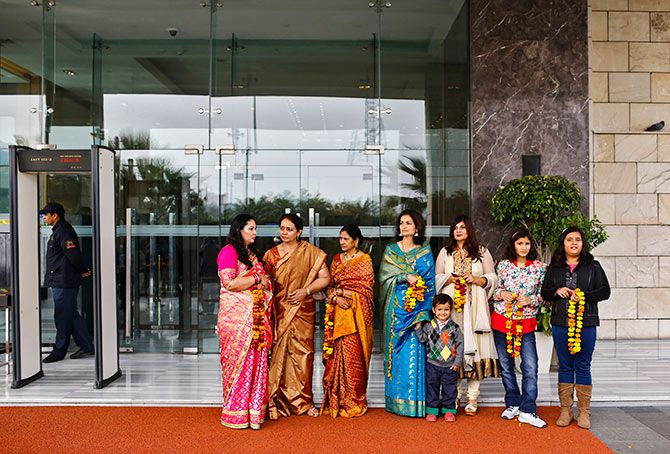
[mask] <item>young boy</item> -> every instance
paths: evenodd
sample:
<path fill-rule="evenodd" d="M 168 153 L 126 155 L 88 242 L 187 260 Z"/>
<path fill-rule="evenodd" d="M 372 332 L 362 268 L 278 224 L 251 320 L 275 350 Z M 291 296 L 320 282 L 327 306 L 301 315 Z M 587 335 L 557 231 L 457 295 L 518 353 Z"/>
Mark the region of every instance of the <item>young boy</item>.
<path fill-rule="evenodd" d="M 434 297 L 432 304 L 433 320 L 416 325 L 416 330 L 419 341 L 426 344 L 427 361 L 426 366 L 426 421 L 435 422 L 440 411 L 440 406 L 446 422 L 454 422 L 456 413 L 455 401 L 457 397 L 457 384 L 458 372 L 462 364 L 463 350 L 463 338 L 460 328 L 450 317 L 453 306 L 453 300 L 448 294 L 439 294 Z"/>

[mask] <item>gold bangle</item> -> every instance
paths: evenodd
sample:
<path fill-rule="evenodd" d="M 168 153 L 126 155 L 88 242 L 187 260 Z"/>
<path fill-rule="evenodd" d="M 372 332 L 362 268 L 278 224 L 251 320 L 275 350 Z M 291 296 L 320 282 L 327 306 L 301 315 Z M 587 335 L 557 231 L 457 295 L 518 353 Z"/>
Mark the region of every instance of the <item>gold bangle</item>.
<path fill-rule="evenodd" d="M 306 292 L 307 296 L 310 296 L 311 294 L 309 287 L 305 287 Z"/>

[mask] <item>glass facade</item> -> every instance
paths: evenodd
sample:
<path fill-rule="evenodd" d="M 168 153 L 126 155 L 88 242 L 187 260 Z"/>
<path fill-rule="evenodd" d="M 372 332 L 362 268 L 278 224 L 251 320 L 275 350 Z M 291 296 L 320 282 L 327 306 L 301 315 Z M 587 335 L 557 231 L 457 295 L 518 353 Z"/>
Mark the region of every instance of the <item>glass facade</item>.
<path fill-rule="evenodd" d="M 139 351 L 218 352 L 215 330 L 219 288 L 215 259 L 233 217 L 244 211 L 258 217 L 261 251 L 273 246 L 279 216 L 288 210 L 301 214 L 306 226 L 303 235 L 332 255 L 338 251 L 337 238 L 340 226 L 354 221 L 363 227 L 367 248 L 377 266 L 385 244 L 392 240 L 395 217 L 404 207 L 416 208 L 426 216 L 435 253 L 448 236 L 448 225 L 455 214 L 470 211 L 468 1 L 340 2 L 230 0 L 225 3 L 169 0 L 126 1 L 74 0 L 32 6 L 25 0 L 2 0 L 0 10 L 0 217 L 8 215 L 6 152 L 8 145 L 56 144 L 59 148 L 88 148 L 93 142 L 118 149 L 117 203 L 120 343 Z M 88 176 L 42 176 L 40 200 L 60 200 L 82 237 L 86 254 L 90 244 L 90 189 Z M 54 334 L 48 296 L 43 311 L 43 342 Z M 81 310 L 89 313 L 90 299 L 84 287 Z"/>

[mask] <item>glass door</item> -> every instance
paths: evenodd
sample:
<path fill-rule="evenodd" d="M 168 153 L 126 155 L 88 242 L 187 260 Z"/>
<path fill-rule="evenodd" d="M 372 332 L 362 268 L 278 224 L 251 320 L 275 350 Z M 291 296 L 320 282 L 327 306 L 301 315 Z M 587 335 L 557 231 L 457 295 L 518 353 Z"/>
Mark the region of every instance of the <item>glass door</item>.
<path fill-rule="evenodd" d="M 118 152 L 119 166 L 118 180 L 119 192 L 117 219 L 124 219 L 124 243 L 119 266 L 120 288 L 124 289 L 123 298 L 123 345 L 143 351 L 198 352 L 198 298 L 196 284 L 199 271 L 197 261 L 198 214 L 203 200 L 199 185 L 198 165 L 200 156 L 172 150 L 122 150 Z"/>
<path fill-rule="evenodd" d="M 200 208 L 197 243 L 198 269 L 197 281 L 199 346 L 200 352 L 218 353 L 218 339 L 216 331 L 220 286 L 216 259 L 228 232 L 231 221 L 238 213 L 249 212 L 258 215 L 252 208 L 250 212 L 244 202 L 247 189 L 246 181 L 248 172 L 246 162 L 246 153 L 223 150 L 207 150 L 200 158 L 199 172 Z"/>
<path fill-rule="evenodd" d="M 212 77 L 211 66 L 213 47 L 212 39 L 218 8 L 215 1 L 203 8 L 196 3 L 182 2 L 167 9 L 159 1 L 141 6 L 147 10 L 141 17 L 151 17 L 152 23 L 135 22 L 122 33 L 112 30 L 98 31 L 95 47 L 99 56 L 99 87 L 94 90 L 101 106 L 103 130 L 97 132 L 103 143 L 117 150 L 119 190 L 117 224 L 122 235 L 119 242 L 120 290 L 121 345 L 136 351 L 199 353 L 199 316 L 205 310 L 199 283 L 200 275 L 210 271 L 201 264 L 200 229 L 218 240 L 219 222 L 217 211 L 219 187 L 218 176 L 201 170 L 201 162 L 210 146 L 210 123 L 214 113 L 210 105 Z M 125 7 L 121 4 L 105 6 L 115 18 L 124 16 L 115 9 Z"/>

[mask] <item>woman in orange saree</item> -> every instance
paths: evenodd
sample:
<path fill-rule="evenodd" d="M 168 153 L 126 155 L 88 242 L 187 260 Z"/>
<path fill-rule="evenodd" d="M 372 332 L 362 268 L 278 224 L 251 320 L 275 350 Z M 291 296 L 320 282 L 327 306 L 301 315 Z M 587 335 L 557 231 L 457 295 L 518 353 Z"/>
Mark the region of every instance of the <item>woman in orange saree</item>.
<path fill-rule="evenodd" d="M 362 236 L 359 226 L 348 224 L 341 229 L 339 239 L 342 252 L 334 257 L 330 270 L 332 282 L 328 290 L 328 299 L 324 323 L 324 337 L 323 356 L 325 368 L 323 377 L 324 397 L 321 412 L 328 412 L 334 418 L 338 416 L 349 417 L 362 416 L 367 410 L 366 394 L 373 335 L 373 296 L 374 274 L 371 257 L 358 249 Z"/>
<path fill-rule="evenodd" d="M 233 220 L 228 237 L 228 244 L 220 252 L 217 258 L 218 269 L 221 285 L 217 330 L 219 338 L 222 380 L 223 406 L 221 416 L 221 425 L 232 428 L 246 428 L 259 429 L 265 417 L 268 398 L 267 386 L 268 372 L 268 349 L 272 339 L 271 327 L 269 321 L 269 312 L 272 295 L 271 285 L 262 263 L 257 259 L 258 254 L 254 244 L 256 236 L 256 223 L 253 217 L 242 213 Z"/>
<path fill-rule="evenodd" d="M 330 283 L 330 276 L 325 263 L 326 253 L 305 241 L 300 240 L 303 224 L 301 219 L 294 214 L 284 214 L 280 220 L 280 237 L 282 242 L 268 251 L 263 258 L 266 268 L 273 280 L 274 296 L 273 310 L 274 340 L 270 364 L 269 379 L 269 419 L 277 419 L 282 416 L 307 414 L 311 416 L 318 416 L 320 412 L 314 407 L 312 388 L 314 345 L 315 306 L 313 294 L 324 289 Z"/>

